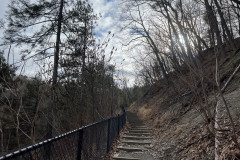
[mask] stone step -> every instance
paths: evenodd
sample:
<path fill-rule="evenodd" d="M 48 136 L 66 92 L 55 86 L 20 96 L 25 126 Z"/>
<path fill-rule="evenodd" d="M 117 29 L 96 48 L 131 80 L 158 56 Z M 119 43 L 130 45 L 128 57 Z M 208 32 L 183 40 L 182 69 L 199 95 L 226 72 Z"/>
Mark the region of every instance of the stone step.
<path fill-rule="evenodd" d="M 125 135 L 134 136 L 150 136 L 150 133 L 132 133 L 128 132 L 130 133 L 125 133 Z"/>
<path fill-rule="evenodd" d="M 130 147 L 126 147 L 120 146 L 122 147 L 117 147 L 117 149 L 129 152 L 137 152 L 142 151 L 145 149 L 139 148 Z"/>
<path fill-rule="evenodd" d="M 134 140 L 136 141 L 132 140 L 123 140 L 122 143 L 125 143 L 131 145 L 131 144 L 136 145 L 143 145 L 147 144 L 149 145 L 152 143 L 148 141 L 143 142 L 145 141 L 140 141 Z"/>
<path fill-rule="evenodd" d="M 129 131 L 146 131 L 151 132 L 153 130 L 149 129 L 129 129 Z"/>
<path fill-rule="evenodd" d="M 134 125 L 136 126 L 129 126 L 132 128 L 148 128 L 148 126 L 139 125 L 141 126 Z"/>
<path fill-rule="evenodd" d="M 146 127 L 132 127 L 128 129 L 139 129 L 148 130 L 152 130 Z"/>
<path fill-rule="evenodd" d="M 129 122 L 130 125 L 141 125 L 142 126 L 146 124 L 139 122 L 138 122 Z"/>
<path fill-rule="evenodd" d="M 139 136 L 128 136 L 124 135 L 126 136 L 121 137 L 127 139 L 133 139 L 140 140 L 153 139 L 151 137 Z"/>
<path fill-rule="evenodd" d="M 143 125 L 138 125 L 130 124 L 130 127 L 143 127 L 147 128 L 149 126 Z"/>
<path fill-rule="evenodd" d="M 144 123 L 140 122 L 129 122 L 130 125 L 143 125 L 141 126 L 146 125 Z"/>
<path fill-rule="evenodd" d="M 120 160 L 141 160 L 137 158 L 127 157 L 119 157 L 117 156 L 115 157 L 116 156 L 112 157 L 113 159 Z"/>
<path fill-rule="evenodd" d="M 135 127 L 129 127 L 129 129 L 150 129 L 146 127 L 139 127 L 135 126 L 137 127 L 133 126 Z"/>
<path fill-rule="evenodd" d="M 150 133 L 150 131 L 142 130 L 129 130 L 129 133 Z"/>
<path fill-rule="evenodd" d="M 130 124 L 131 127 L 147 127 L 143 124 Z"/>

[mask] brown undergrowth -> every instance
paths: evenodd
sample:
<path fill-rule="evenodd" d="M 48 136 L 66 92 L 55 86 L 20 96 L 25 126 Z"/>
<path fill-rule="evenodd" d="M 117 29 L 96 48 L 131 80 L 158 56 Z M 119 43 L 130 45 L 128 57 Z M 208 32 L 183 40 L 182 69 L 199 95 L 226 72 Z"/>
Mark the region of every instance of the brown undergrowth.
<path fill-rule="evenodd" d="M 141 99 L 130 106 L 129 110 L 135 112 L 153 127 L 154 144 L 154 148 L 163 159 L 214 159 L 214 139 L 213 135 L 209 133 L 209 122 L 204 117 L 200 105 L 207 107 L 214 113 L 216 103 L 216 99 L 215 70 L 215 58 L 213 48 L 203 52 L 204 59 L 200 62 L 201 69 L 204 73 L 206 78 L 205 89 L 207 100 L 203 98 L 204 95 L 200 90 L 199 93 L 200 97 L 193 94 L 192 89 L 182 81 L 183 79 L 191 84 L 191 75 L 189 71 L 186 71 L 180 75 L 173 73 L 169 74 L 169 80 L 172 82 L 168 86 L 160 81 L 151 87 L 144 95 Z M 240 121 L 238 117 L 240 116 L 240 73 L 238 72 L 227 88 L 224 94 L 228 104 L 236 126 L 238 137 L 240 137 L 239 131 L 240 131 Z M 240 53 L 234 54 L 226 47 L 228 57 L 220 59 L 220 80 L 222 86 L 231 75 L 234 70 L 240 63 Z M 225 157 L 236 154 L 234 150 L 235 149 L 227 148 L 222 152 L 226 152 Z M 200 86 L 200 80 L 195 84 Z M 202 102 L 200 104 L 199 98 L 202 98 Z M 235 41 L 240 45 L 240 40 Z"/>

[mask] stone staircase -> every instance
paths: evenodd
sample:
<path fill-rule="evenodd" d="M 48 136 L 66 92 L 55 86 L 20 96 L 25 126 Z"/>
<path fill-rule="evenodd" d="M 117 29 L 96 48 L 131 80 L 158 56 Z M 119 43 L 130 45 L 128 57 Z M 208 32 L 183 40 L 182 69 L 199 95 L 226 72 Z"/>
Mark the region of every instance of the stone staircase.
<path fill-rule="evenodd" d="M 113 154 L 112 160 L 156 160 L 156 157 L 155 159 L 151 150 L 152 146 L 151 129 L 150 129 L 138 118 L 136 114 L 129 112 L 127 112 L 127 118 L 129 123 L 129 127 L 125 133 L 121 136 L 119 145 L 117 146 L 117 150 L 114 155 Z"/>

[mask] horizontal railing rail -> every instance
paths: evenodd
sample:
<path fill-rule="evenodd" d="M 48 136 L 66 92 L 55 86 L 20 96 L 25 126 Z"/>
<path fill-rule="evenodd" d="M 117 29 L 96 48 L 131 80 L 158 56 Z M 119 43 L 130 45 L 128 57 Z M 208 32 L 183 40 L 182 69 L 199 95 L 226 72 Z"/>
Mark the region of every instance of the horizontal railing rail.
<path fill-rule="evenodd" d="M 75 160 L 73 159 L 82 160 L 99 160 L 104 159 L 105 155 L 109 152 L 112 143 L 123 127 L 126 122 L 126 113 L 123 113 L 122 115 L 103 120 L 74 130 L 60 135 L 55 137 L 30 146 L 8 154 L 4 156 L 0 157 L 0 160 L 60 160 L 62 159 L 67 160 Z"/>

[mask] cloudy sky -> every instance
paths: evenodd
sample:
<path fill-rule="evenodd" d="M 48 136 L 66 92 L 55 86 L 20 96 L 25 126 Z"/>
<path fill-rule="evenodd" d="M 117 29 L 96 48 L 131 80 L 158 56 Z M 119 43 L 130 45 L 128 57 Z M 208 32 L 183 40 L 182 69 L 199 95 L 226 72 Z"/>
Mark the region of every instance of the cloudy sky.
<path fill-rule="evenodd" d="M 109 53 L 113 46 L 118 49 L 117 50 L 114 54 L 113 59 L 113 63 L 116 64 L 118 72 L 118 78 L 122 78 L 124 77 L 128 79 L 129 80 L 128 84 L 131 85 L 134 83 L 134 76 L 135 76 L 134 72 L 133 59 L 129 58 L 131 54 L 126 52 L 126 48 L 125 48 L 120 44 L 125 43 L 123 40 L 122 34 L 120 31 L 120 25 L 119 16 L 121 12 L 120 6 L 121 0 L 89 0 L 89 3 L 92 4 L 95 13 L 97 14 L 101 14 L 101 18 L 97 21 L 97 28 L 96 26 L 95 31 L 97 38 L 101 41 L 106 38 L 106 35 L 107 37 L 109 30 L 110 32 L 115 34 L 114 38 L 111 40 L 108 49 Z M 25 67 L 25 74 L 34 75 L 38 70 L 38 69 L 37 65 L 34 65 L 34 62 L 28 62 Z M 1 1 L 0 10 L 0 18 L 4 20 L 6 14 L 7 6 L 10 1 L 11 0 L 0 0 Z M 11 53 L 15 55 L 10 55 L 10 59 L 12 60 L 14 56 L 14 61 L 18 61 L 20 58 L 20 56 L 17 56 L 19 51 L 18 49 L 14 48 L 13 48 L 11 52 Z M 6 46 L 5 49 L 5 55 L 8 48 Z M 0 31 L 0 35 L 4 34 L 2 33 L 4 32 Z"/>
<path fill-rule="evenodd" d="M 113 46 L 118 49 L 117 50 L 114 54 L 113 58 L 115 65 L 116 63 L 117 69 L 121 72 L 119 73 L 120 77 L 120 78 L 125 77 L 129 80 L 129 84 L 132 85 L 134 82 L 134 78 L 135 76 L 133 62 L 135 61 L 131 58 L 130 57 L 134 54 L 128 53 L 127 48 L 122 45 L 128 42 L 124 42 L 125 38 L 122 32 L 120 32 L 121 22 L 119 21 L 121 14 L 121 1 L 123 0 L 89 0 L 89 1 L 92 5 L 95 13 L 100 13 L 102 17 L 98 20 L 98 25 L 95 30 L 96 34 L 100 39 L 104 39 L 107 35 L 110 30 L 115 35 L 113 39 L 110 42 L 109 48 L 110 50 Z"/>

